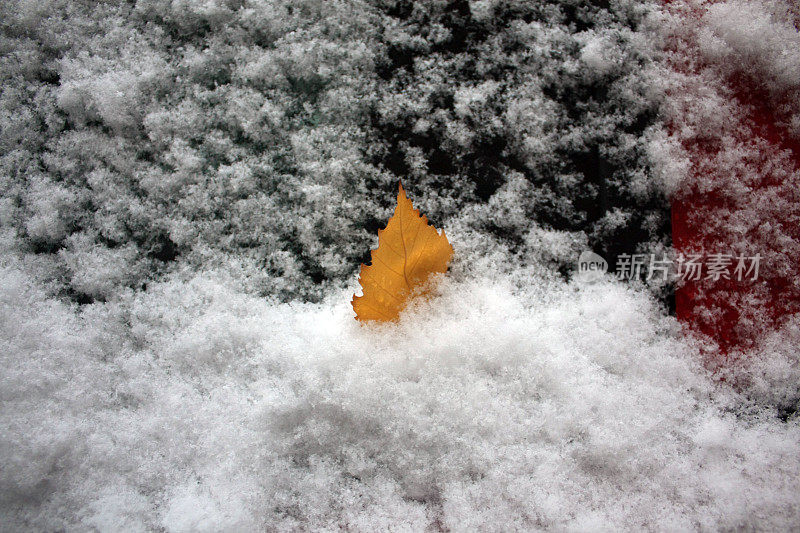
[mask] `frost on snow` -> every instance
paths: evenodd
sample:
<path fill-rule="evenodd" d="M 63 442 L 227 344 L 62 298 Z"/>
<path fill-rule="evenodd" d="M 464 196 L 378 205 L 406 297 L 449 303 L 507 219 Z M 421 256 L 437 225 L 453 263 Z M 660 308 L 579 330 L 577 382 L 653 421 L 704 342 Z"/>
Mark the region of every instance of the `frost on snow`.
<path fill-rule="evenodd" d="M 789 314 L 775 331 L 747 322 L 764 336 L 734 364 L 708 373 L 717 348 L 687 333 L 664 310 L 664 287 L 571 280 L 568 271 L 583 250 L 593 249 L 613 264 L 617 254 L 668 250 L 671 200 L 682 192 L 718 190 L 740 209 L 707 230 L 730 238 L 743 251 L 773 259 L 767 275 L 788 280 L 786 257 L 799 249 L 795 226 L 763 223 L 763 218 L 793 211 L 786 194 L 798 180 L 785 152 L 743 142 L 735 122 L 747 113 L 726 91 L 725 79 L 767 79 L 783 130 L 798 139 L 798 10 L 780 1 L 717 2 L 692 25 L 649 2 L 578 3 L 570 1 L 207 0 L 104 2 L 10 0 L 0 7 L 0 530 L 132 531 L 395 530 L 421 531 L 638 530 L 787 530 L 800 524 L 799 321 Z M 360 326 L 349 305 L 359 267 L 391 213 L 398 178 L 415 193 L 415 205 L 447 233 L 456 251 L 449 276 L 434 279 L 432 299 L 415 301 L 396 324 Z M 718 146 L 701 180 L 685 147 L 701 140 Z M 768 168 L 776 193 L 750 196 L 748 185 L 763 180 Z M 692 53 L 676 58 L 670 43 L 691 43 Z M 672 9 L 693 11 L 693 2 L 674 2 Z"/>

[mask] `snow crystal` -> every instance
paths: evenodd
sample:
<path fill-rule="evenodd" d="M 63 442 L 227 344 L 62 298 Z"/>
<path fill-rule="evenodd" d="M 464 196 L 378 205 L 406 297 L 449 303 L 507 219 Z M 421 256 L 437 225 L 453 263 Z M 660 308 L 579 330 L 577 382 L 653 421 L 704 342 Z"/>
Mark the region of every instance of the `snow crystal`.
<path fill-rule="evenodd" d="M 732 132 L 746 111 L 729 98 L 720 79 L 741 74 L 770 82 L 788 132 L 799 132 L 796 12 L 778 2 L 717 2 L 693 26 L 659 11 L 652 2 L 496 1 L 379 2 L 302 0 L 82 2 L 0 1 L 0 366 L 0 531 L 250 531 L 788 530 L 800 524 L 800 388 L 800 330 L 795 316 L 747 352 L 735 353 L 711 375 L 707 365 L 720 351 L 683 329 L 651 292 L 613 280 L 568 280 L 578 255 L 592 248 L 613 264 L 614 254 L 669 250 L 669 197 L 688 185 L 703 192 L 725 187 L 728 196 L 755 206 L 708 230 L 720 235 L 752 227 L 755 240 L 797 249 L 788 230 L 751 214 L 789 212 L 791 196 L 747 194 L 751 185 L 767 178 L 747 165 L 761 160 L 789 190 L 797 177 L 786 157 L 757 140 L 744 146 Z M 447 233 L 457 252 L 449 274 L 432 280 L 430 300 L 416 300 L 396 324 L 359 324 L 349 307 L 359 269 L 390 213 L 401 177 L 417 207 Z M 694 74 L 667 72 L 659 45 L 694 40 L 704 67 Z M 707 165 L 715 179 L 695 179 L 687 148 L 712 139 L 722 146 Z M 781 264 L 776 250 L 764 263 Z"/>
<path fill-rule="evenodd" d="M 117 301 L 75 309 L 48 298 L 14 263 L 3 268 L 0 329 L 3 344 L 2 503 L 6 524 L 37 529 L 76 528 L 187 531 L 348 528 L 357 530 L 445 528 L 455 530 L 625 528 L 785 528 L 798 521 L 800 425 L 772 416 L 768 396 L 760 409 L 705 374 L 697 344 L 681 338 L 675 319 L 665 318 L 650 297 L 612 281 L 557 286 L 543 291 L 522 290 L 509 278 L 439 278 L 434 300 L 415 302 L 397 325 L 361 325 L 353 320 L 346 293 L 332 294 L 324 304 L 273 304 L 236 291 L 224 279 L 210 273 L 185 281 L 166 281 Z M 534 275 L 530 287 L 545 287 Z"/>
<path fill-rule="evenodd" d="M 761 82 L 778 85 L 772 89 L 783 90 L 797 88 L 800 81 L 800 34 L 790 21 L 786 19 L 785 13 L 772 13 L 768 3 L 747 1 L 734 3 L 729 1 L 711 5 L 704 17 L 708 29 L 701 34 L 700 41 L 702 50 L 713 60 L 731 68 L 747 70 L 752 74 L 756 71 L 767 77 Z M 780 4 L 776 3 L 772 9 L 780 10 Z M 754 63 L 755 69 L 747 67 L 747 63 Z"/>

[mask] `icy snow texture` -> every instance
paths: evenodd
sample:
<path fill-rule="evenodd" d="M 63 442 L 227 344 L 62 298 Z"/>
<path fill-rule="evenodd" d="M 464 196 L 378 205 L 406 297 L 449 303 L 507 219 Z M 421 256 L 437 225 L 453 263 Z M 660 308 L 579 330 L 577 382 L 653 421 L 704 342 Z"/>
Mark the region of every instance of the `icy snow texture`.
<path fill-rule="evenodd" d="M 760 75 L 762 83 L 776 92 L 797 89 L 800 85 L 800 34 L 787 13 L 787 5 L 779 2 L 770 3 L 746 1 L 736 3 L 729 1 L 709 6 L 704 18 L 705 28 L 701 33 L 700 44 L 707 57 L 730 71 L 746 70 L 752 75 Z"/>
<path fill-rule="evenodd" d="M 0 225 L 0 529 L 132 531 L 414 530 L 790 529 L 800 523 L 800 430 L 794 410 L 800 397 L 799 324 L 792 319 L 719 382 L 704 373 L 709 348 L 684 336 L 648 295 L 607 281 L 591 286 L 564 283 L 556 273 L 588 246 L 631 247 L 665 239 L 666 198 L 689 174 L 680 141 L 715 132 L 728 109 L 711 72 L 688 81 L 705 96 L 663 105 L 695 105 L 677 139 L 655 121 L 660 98 L 675 80 L 654 70 L 652 5 L 614 0 L 607 9 L 571 2 L 194 1 L 78 2 L 0 2 Z M 429 306 L 411 310 L 398 326 L 360 327 L 352 318 L 353 273 L 387 217 L 398 176 L 455 243 L 458 259 Z M 748 13 L 774 36 L 763 48 L 726 3 L 710 11 L 705 52 L 714 69 L 756 50 L 746 68 L 791 83 L 793 35 L 773 4 L 747 3 Z M 723 154 L 723 173 L 747 155 L 733 148 Z"/>
<path fill-rule="evenodd" d="M 563 240 L 584 240 L 609 255 L 668 239 L 667 200 L 647 148 L 660 133 L 656 118 L 659 94 L 650 89 L 655 48 L 643 22 L 653 6 L 628 0 L 603 8 L 566 1 L 448 2 L 277 0 L 154 0 L 95 2 L 10 0 L 0 3 L 0 80 L 0 192 L 4 224 L 14 228 L 38 275 L 54 292 L 78 302 L 101 301 L 167 273 L 210 266 L 224 268 L 259 295 L 316 301 L 330 289 L 341 288 L 358 269 L 388 215 L 399 178 L 437 226 L 450 225 L 455 218 L 524 255 L 537 254 L 526 239 L 528 232 L 557 231 Z M 551 257 L 555 267 L 566 267 L 561 258 Z"/>
<path fill-rule="evenodd" d="M 235 291 L 213 274 L 200 275 L 187 282 L 167 281 L 116 302 L 74 308 L 47 298 L 15 264 L 5 265 L 0 300 L 3 378 L 0 452 L 3 529 L 66 529 L 199 531 L 285 529 L 421 530 L 430 527 L 453 530 L 606 529 L 786 529 L 800 520 L 800 427 L 796 418 L 783 423 L 768 410 L 752 406 L 705 376 L 696 347 L 679 339 L 675 322 L 663 317 L 650 299 L 619 284 L 551 285 L 535 279 L 477 276 L 440 280 L 438 300 L 407 314 L 397 326 L 363 327 L 353 320 L 345 294 L 335 294 L 324 304 L 273 304 Z"/>
<path fill-rule="evenodd" d="M 655 154 L 678 172 L 673 203 L 675 218 L 675 245 L 682 253 L 761 255 L 759 281 L 748 286 L 715 284 L 706 280 L 694 284 L 698 292 L 691 303 L 694 323 L 720 340 L 732 340 L 734 345 L 749 345 L 766 335 L 786 317 L 800 312 L 800 279 L 797 266 L 800 261 L 800 137 L 796 125 L 800 123 L 800 30 L 800 17 L 795 3 L 773 2 L 707 2 L 691 0 L 671 2 L 669 15 L 663 19 L 662 29 L 666 37 L 668 65 L 661 80 L 670 96 L 663 105 L 664 118 L 670 125 L 670 144 L 657 143 Z"/>

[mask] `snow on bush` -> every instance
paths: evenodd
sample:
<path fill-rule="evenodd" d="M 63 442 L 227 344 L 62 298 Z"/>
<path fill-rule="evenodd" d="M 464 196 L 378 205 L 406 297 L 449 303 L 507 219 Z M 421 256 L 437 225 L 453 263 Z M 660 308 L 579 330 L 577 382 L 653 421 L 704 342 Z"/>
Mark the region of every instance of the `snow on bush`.
<path fill-rule="evenodd" d="M 32 260 L 56 265 L 58 271 L 39 269 L 53 290 L 78 302 L 101 300 L 167 273 L 210 266 L 227 269 L 259 294 L 313 301 L 349 281 L 387 216 L 397 181 L 403 179 L 429 217 L 440 224 L 493 200 L 519 212 L 513 224 L 492 217 L 466 218 L 474 229 L 525 254 L 537 253 L 524 245 L 529 231 L 565 231 L 568 239 L 583 239 L 613 260 L 616 254 L 668 240 L 668 206 L 646 147 L 661 129 L 657 122 L 658 94 L 650 90 L 653 59 L 658 55 L 644 21 L 654 6 L 625 0 L 603 8 L 557 1 L 540 5 L 527 2 L 284 1 L 210 2 L 148 0 L 94 4 L 57 0 L 35 5 L 20 0 L 2 4 L 3 75 L 0 189 L 15 205 L 11 220 Z M 106 272 L 80 273 L 106 248 L 118 263 Z"/>
<path fill-rule="evenodd" d="M 796 418 L 785 422 L 706 376 L 696 344 L 680 340 L 679 327 L 647 296 L 612 281 L 591 285 L 549 283 L 523 271 L 491 280 L 480 274 L 439 280 L 438 299 L 405 313 L 399 325 L 366 328 L 353 321 L 345 293 L 334 293 L 324 304 L 274 303 L 239 292 L 217 274 L 200 274 L 187 281 L 167 280 L 112 302 L 73 307 L 50 298 L 13 263 L 4 264 L 0 317 L 4 369 L 0 490 L 6 528 L 193 531 L 347 529 L 447 530 L 614 529 L 786 529 L 800 519 L 797 495 L 800 488 L 800 430 Z"/>
<path fill-rule="evenodd" d="M 60 270 L 76 271 L 107 247 L 119 264 L 103 273 L 48 276 L 56 291 L 77 301 L 101 300 L 128 288 L 136 288 L 164 272 L 210 264 L 223 266 L 247 279 L 253 292 L 284 297 L 320 298 L 325 282 L 341 282 L 354 270 L 373 236 L 365 221 L 385 214 L 374 202 L 375 183 L 393 182 L 363 158 L 366 119 L 373 98 L 376 10 L 358 2 L 248 2 L 111 2 L 98 5 L 56 0 L 34 9 L 24 1 L 3 3 L 3 92 L 0 100 L 4 125 L 0 138 L 3 197 L 13 200 L 12 222 L 32 260 L 57 263 Z M 76 248 L 75 238 L 87 245 Z"/>

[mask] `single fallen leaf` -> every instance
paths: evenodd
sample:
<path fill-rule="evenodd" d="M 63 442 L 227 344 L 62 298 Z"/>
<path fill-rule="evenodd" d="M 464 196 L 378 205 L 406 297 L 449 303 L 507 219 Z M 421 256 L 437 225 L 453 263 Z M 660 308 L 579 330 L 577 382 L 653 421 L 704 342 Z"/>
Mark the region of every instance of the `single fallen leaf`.
<path fill-rule="evenodd" d="M 385 229 L 378 231 L 378 248 L 371 251 L 371 265 L 361 265 L 359 281 L 364 295 L 353 297 L 352 304 L 357 320 L 390 321 L 396 319 L 414 290 L 425 282 L 431 273 L 445 273 L 454 251 L 444 232 L 439 233 L 413 206 L 400 183 L 397 199 L 397 206 Z"/>

